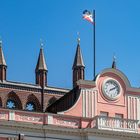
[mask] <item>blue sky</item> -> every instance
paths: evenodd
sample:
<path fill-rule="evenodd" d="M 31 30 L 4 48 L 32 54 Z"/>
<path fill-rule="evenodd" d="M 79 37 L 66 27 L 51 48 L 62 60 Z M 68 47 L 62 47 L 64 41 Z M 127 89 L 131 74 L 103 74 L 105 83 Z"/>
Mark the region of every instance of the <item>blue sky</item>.
<path fill-rule="evenodd" d="M 140 9 L 140 0 L 11 0 L 13 1 L 5 0 L 1 0 L 0 17 L 0 33 L 3 43 L 3 49 L 8 68 L 7 73 L 7 79 L 11 81 L 16 81 L 30 83 L 34 83 L 35 79 L 34 69 L 36 65 L 40 47 L 40 37 L 44 42 L 44 51 L 48 68 L 48 85 L 52 86 L 68 88 L 72 88 L 72 68 L 77 42 L 77 32 L 80 32 L 81 43 L 81 47 L 86 68 L 85 71 L 85 79 L 89 80 L 93 80 L 93 46 L 92 25 L 82 19 L 82 12 L 86 9 L 91 10 L 96 9 L 96 56 L 97 62 L 96 73 L 100 73 L 103 69 L 111 67 L 113 55 L 115 53 L 117 60 L 117 68 L 123 72 L 128 78 L 132 86 L 136 87 L 140 87 L 140 62 L 139 64 L 140 56 L 140 15 L 139 17 Z"/>

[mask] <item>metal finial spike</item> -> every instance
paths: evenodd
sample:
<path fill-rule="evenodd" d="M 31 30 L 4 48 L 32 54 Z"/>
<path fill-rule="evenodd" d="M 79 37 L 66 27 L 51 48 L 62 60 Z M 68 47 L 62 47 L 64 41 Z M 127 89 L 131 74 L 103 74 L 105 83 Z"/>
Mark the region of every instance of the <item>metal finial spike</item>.
<path fill-rule="evenodd" d="M 42 39 L 40 39 L 40 46 L 42 49 L 44 45 Z"/>
<path fill-rule="evenodd" d="M 77 32 L 78 37 L 77 42 L 78 40 L 78 44 L 80 44 L 80 34 L 81 33 Z"/>
<path fill-rule="evenodd" d="M 114 53 L 113 57 L 113 61 L 117 62 L 116 61 L 116 57 Z"/>
<path fill-rule="evenodd" d="M 0 47 L 2 47 L 2 40 L 0 36 Z"/>
<path fill-rule="evenodd" d="M 113 61 L 116 61 L 116 56 L 113 56 Z"/>
<path fill-rule="evenodd" d="M 113 58 L 112 68 L 116 69 L 116 57 L 114 53 Z"/>

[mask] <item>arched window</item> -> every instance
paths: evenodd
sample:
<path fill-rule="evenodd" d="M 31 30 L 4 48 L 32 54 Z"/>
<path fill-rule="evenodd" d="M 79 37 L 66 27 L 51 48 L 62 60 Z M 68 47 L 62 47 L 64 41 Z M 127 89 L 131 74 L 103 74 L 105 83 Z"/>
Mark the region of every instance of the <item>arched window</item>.
<path fill-rule="evenodd" d="M 16 93 L 12 91 L 12 92 L 9 93 L 8 96 L 6 103 L 6 108 L 11 109 L 20 109 L 21 110 L 22 109 L 22 105 L 21 101 L 19 97 Z"/>
<path fill-rule="evenodd" d="M 25 110 L 30 111 L 41 111 L 41 107 L 40 103 L 38 99 L 34 94 L 30 94 L 27 99 L 27 102 L 25 106 Z"/>
<path fill-rule="evenodd" d="M 8 99 L 6 104 L 6 108 L 10 109 L 14 109 L 17 108 L 16 102 L 14 100 L 10 99 Z"/>
<path fill-rule="evenodd" d="M 35 111 L 36 109 L 36 107 L 34 103 L 33 102 L 29 102 L 26 104 L 26 108 L 25 109 L 29 111 Z"/>

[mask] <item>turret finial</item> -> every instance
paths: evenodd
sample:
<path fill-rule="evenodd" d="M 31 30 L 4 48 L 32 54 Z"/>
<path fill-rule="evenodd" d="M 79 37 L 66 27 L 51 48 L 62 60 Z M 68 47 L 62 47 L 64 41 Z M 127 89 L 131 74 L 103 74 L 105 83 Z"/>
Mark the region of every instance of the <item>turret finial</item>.
<path fill-rule="evenodd" d="M 0 47 L 2 47 L 2 40 L 0 36 Z"/>
<path fill-rule="evenodd" d="M 78 44 L 80 44 L 80 34 L 81 33 L 77 32 L 78 39 L 77 40 Z"/>
<path fill-rule="evenodd" d="M 44 44 L 42 39 L 40 39 L 40 47 L 43 48 Z"/>
<path fill-rule="evenodd" d="M 116 57 L 114 53 L 113 58 L 112 68 L 115 68 L 116 70 Z"/>
<path fill-rule="evenodd" d="M 116 61 L 116 57 L 114 53 L 113 57 L 113 61 L 117 62 Z"/>
<path fill-rule="evenodd" d="M 2 40 L 0 36 L 0 72 L 1 70 L 0 75 L 0 81 L 5 81 L 6 79 L 6 75 L 7 67 L 6 63 L 3 52 L 2 47 Z"/>

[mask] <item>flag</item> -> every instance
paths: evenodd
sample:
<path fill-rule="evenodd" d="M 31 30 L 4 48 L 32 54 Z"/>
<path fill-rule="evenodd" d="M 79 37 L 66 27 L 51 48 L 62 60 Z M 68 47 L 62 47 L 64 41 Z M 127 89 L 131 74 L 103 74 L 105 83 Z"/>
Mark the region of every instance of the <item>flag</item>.
<path fill-rule="evenodd" d="M 84 10 L 83 13 L 83 19 L 87 20 L 88 21 L 93 24 L 94 23 L 93 20 L 93 16 L 91 12 L 87 10 Z"/>

